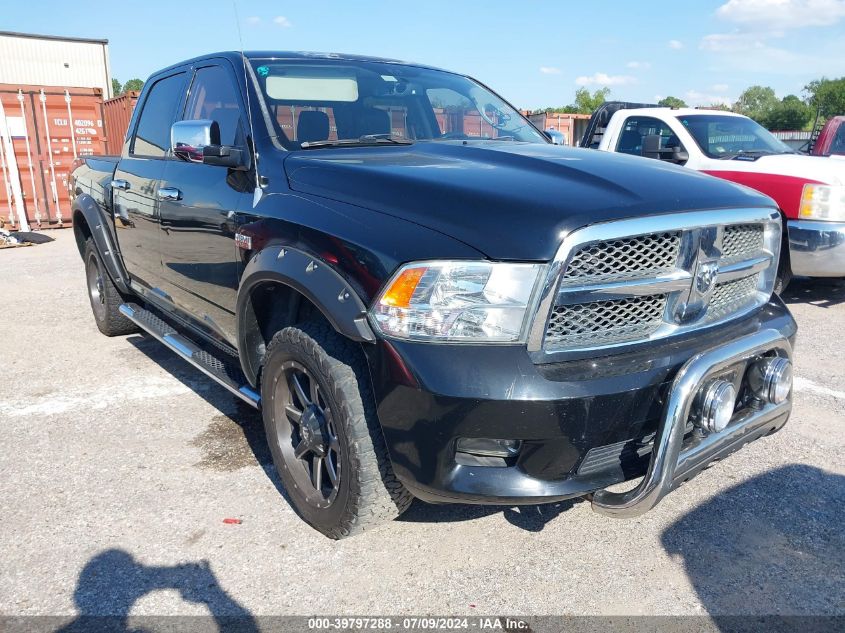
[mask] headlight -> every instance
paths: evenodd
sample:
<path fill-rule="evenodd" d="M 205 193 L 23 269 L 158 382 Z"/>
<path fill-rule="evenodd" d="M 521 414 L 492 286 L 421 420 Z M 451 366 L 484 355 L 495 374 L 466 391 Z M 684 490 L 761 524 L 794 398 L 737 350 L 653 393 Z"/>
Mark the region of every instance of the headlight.
<path fill-rule="evenodd" d="M 371 309 L 371 319 L 384 335 L 410 340 L 441 342 L 512 342 L 521 340 L 526 327 L 528 311 L 538 278 L 543 265 L 461 261 L 411 263 L 401 267 L 386 285 Z"/>
<path fill-rule="evenodd" d="M 804 219 L 836 221 L 845 221 L 845 186 L 835 186 L 815 184 L 806 184 L 803 189 L 799 210 L 799 218 Z"/>

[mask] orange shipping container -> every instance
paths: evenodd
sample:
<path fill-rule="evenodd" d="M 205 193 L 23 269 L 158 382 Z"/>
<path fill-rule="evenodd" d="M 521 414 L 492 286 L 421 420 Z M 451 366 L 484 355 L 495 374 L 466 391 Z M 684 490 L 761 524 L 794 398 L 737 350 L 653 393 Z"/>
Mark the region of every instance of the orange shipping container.
<path fill-rule="evenodd" d="M 23 210 L 31 227 L 38 228 L 71 223 L 68 178 L 74 158 L 81 156 L 106 153 L 102 91 L 98 88 L 51 87 L 41 86 L 0 84 L 0 97 L 13 151 L 9 151 L 5 144 L 0 141 L 0 182 L 0 216 L 17 225 L 20 210 L 16 201 L 15 188 L 12 178 L 16 171 Z"/>
<path fill-rule="evenodd" d="M 136 91 L 130 91 L 119 96 L 107 100 L 103 103 L 104 113 L 104 121 L 108 154 L 117 155 L 121 153 L 124 141 L 132 115 L 140 93 Z"/>

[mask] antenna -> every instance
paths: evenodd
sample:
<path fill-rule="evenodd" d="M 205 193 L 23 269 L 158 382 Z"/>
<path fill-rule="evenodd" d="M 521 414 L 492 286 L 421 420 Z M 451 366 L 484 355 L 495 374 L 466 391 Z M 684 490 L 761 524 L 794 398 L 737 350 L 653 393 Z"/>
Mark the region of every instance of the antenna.
<path fill-rule="evenodd" d="M 252 148 L 255 178 L 255 185 L 253 201 L 253 209 L 257 205 L 263 194 L 263 190 L 260 183 L 260 178 L 258 170 L 258 154 L 256 150 L 254 128 L 252 118 L 247 61 L 245 54 L 238 9 L 237 0 L 232 0 L 236 20 L 236 24 L 243 67 L 246 94 L 247 116 L 250 134 L 250 140 Z"/>

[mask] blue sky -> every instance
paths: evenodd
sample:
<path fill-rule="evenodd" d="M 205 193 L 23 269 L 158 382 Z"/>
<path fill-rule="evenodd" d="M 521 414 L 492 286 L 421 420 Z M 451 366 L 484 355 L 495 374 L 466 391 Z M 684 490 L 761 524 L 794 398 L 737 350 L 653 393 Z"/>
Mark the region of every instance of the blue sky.
<path fill-rule="evenodd" d="M 469 74 L 485 82 L 520 107 L 534 108 L 570 104 L 579 85 L 594 89 L 607 85 L 615 98 L 648 102 L 671 93 L 694 105 L 733 100 L 749 84 L 771 85 L 780 96 L 798 93 L 807 82 L 821 76 L 845 76 L 845 0 L 737 0 L 564 2 L 430 0 L 424 3 L 366 0 L 287 2 L 237 0 L 244 46 L 248 49 L 302 50 L 359 53 L 421 62 Z M 17 31 L 110 39 L 112 75 L 122 80 L 137 76 L 143 78 L 162 66 L 212 50 L 240 48 L 232 0 L 182 0 L 41 2 L 20 0 L 4 6 L 0 29 Z"/>

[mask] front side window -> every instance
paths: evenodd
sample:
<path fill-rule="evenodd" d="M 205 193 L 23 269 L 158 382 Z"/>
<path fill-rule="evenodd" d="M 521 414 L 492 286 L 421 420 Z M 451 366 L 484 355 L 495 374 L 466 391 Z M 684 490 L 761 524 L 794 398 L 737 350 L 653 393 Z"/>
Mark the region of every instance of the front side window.
<path fill-rule="evenodd" d="M 363 137 L 386 137 L 407 142 L 422 140 L 503 140 L 542 143 L 549 142 L 523 116 L 495 94 L 469 78 L 444 71 L 375 61 L 333 60 L 287 60 L 251 59 L 252 67 L 267 111 L 272 134 L 288 149 L 298 149 L 305 143 L 328 141 L 361 141 Z"/>
<path fill-rule="evenodd" d="M 630 117 L 626 121 L 617 144 L 616 152 L 640 156 L 650 155 L 649 150 L 655 149 L 669 157 L 673 148 L 681 146 L 680 140 L 664 121 L 653 117 Z M 646 137 L 658 137 L 659 146 L 655 148 L 647 147 Z"/>
<path fill-rule="evenodd" d="M 794 153 L 790 148 L 753 120 L 744 117 L 713 114 L 678 115 L 679 120 L 689 132 L 701 149 L 704 154 L 711 158 L 722 159 L 731 159 L 745 156 L 751 159 L 762 155 Z"/>
<path fill-rule="evenodd" d="M 144 103 L 137 126 L 135 135 L 130 148 L 130 154 L 148 157 L 164 157 L 170 146 L 170 132 L 177 108 L 181 102 L 184 92 L 184 85 L 185 73 L 179 73 L 156 81 L 151 88 Z"/>
<path fill-rule="evenodd" d="M 197 70 L 190 90 L 183 120 L 212 120 L 218 123 L 222 145 L 237 146 L 245 146 L 245 140 L 241 120 L 240 103 L 233 83 L 226 71 L 220 66 L 208 66 Z"/>

